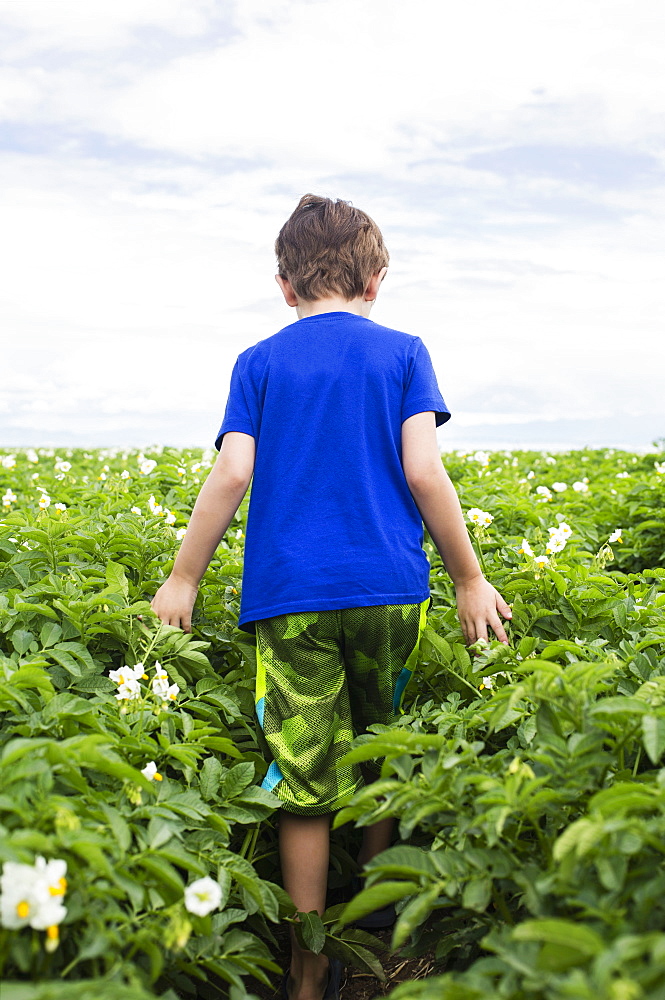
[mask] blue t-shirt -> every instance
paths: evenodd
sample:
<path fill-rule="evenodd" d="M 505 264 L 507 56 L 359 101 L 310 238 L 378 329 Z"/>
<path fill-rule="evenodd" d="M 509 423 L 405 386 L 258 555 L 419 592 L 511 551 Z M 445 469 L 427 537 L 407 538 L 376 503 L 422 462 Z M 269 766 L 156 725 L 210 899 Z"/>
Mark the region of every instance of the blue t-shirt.
<path fill-rule="evenodd" d="M 354 313 L 331 312 L 302 318 L 240 354 L 233 370 L 227 408 L 215 445 L 219 450 L 224 433 L 238 430 L 256 438 L 256 454 L 247 525 L 239 626 L 251 633 L 254 621 L 284 613 L 423 602 L 429 595 L 429 563 L 423 548 L 423 523 L 406 481 L 401 462 L 401 424 L 416 412 L 435 411 L 437 426 L 451 417 L 440 392 L 427 349 L 420 338 L 387 328 Z"/>

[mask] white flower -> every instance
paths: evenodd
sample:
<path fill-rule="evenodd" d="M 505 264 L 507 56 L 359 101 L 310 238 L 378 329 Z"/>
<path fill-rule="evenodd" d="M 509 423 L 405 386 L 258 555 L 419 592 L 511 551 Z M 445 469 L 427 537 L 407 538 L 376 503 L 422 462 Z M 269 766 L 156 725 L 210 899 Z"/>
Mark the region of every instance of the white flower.
<path fill-rule="evenodd" d="M 486 689 L 490 690 L 494 687 L 492 676 L 482 677 L 482 682 L 479 689 Z"/>
<path fill-rule="evenodd" d="M 183 467 L 177 467 L 177 472 L 180 476 L 184 476 L 186 473 L 186 469 Z"/>
<path fill-rule="evenodd" d="M 26 457 L 29 462 L 33 464 L 38 463 L 39 459 L 34 449 L 28 449 L 26 452 Z"/>
<path fill-rule="evenodd" d="M 160 666 L 159 662 L 156 662 L 155 666 L 156 668 L 154 677 L 152 681 L 152 690 L 155 695 L 164 699 L 167 697 L 169 688 L 169 680 L 167 672 Z"/>
<path fill-rule="evenodd" d="M 0 457 L 0 463 L 4 468 L 9 469 L 13 468 L 16 464 L 16 459 L 15 455 L 8 455 Z"/>
<path fill-rule="evenodd" d="M 572 536 L 573 533 L 572 530 L 568 524 L 564 522 L 560 522 L 557 528 L 550 528 L 549 532 L 551 536 L 554 532 L 560 534 L 563 538 L 567 539 Z"/>
<path fill-rule="evenodd" d="M 63 503 L 56 503 L 53 508 L 63 511 L 67 509 L 66 505 Z"/>
<path fill-rule="evenodd" d="M 56 471 L 61 472 L 66 472 L 70 471 L 71 467 L 71 462 L 61 460 L 57 460 L 54 467 Z"/>
<path fill-rule="evenodd" d="M 129 677 L 124 683 L 119 684 L 115 698 L 120 701 L 125 700 L 129 701 L 139 699 L 141 696 L 141 688 L 139 682 Z"/>
<path fill-rule="evenodd" d="M 622 543 L 623 539 L 622 538 L 622 529 L 617 527 L 610 536 L 608 540 L 609 544 L 616 542 Z"/>
<path fill-rule="evenodd" d="M 162 695 L 163 698 L 175 701 L 180 690 L 178 685 L 174 683 L 169 686 L 166 691 L 165 695 L 166 696 Z"/>
<path fill-rule="evenodd" d="M 145 678 L 145 669 L 143 663 L 137 663 L 134 667 L 124 666 L 118 670 L 113 670 L 109 671 L 109 678 L 119 685 L 125 684 L 131 681 L 137 681 Z"/>
<path fill-rule="evenodd" d="M 526 478 L 529 480 L 535 478 L 535 472 L 531 470 L 532 471 L 529 471 Z"/>
<path fill-rule="evenodd" d="M 161 505 L 157 504 L 154 495 L 151 495 L 148 501 L 148 505 L 152 514 L 158 516 L 159 516 L 163 513 L 163 509 Z"/>
<path fill-rule="evenodd" d="M 551 456 L 546 456 L 545 459 L 546 463 L 551 465 L 556 464 L 556 459 Z"/>
<path fill-rule="evenodd" d="M 493 520 L 493 515 L 478 508 L 472 508 L 467 511 L 467 517 L 470 522 L 476 525 L 483 526 L 489 526 Z"/>
<path fill-rule="evenodd" d="M 568 487 L 566 483 L 562 482 L 555 482 L 551 485 L 553 490 L 558 493 L 564 492 Z"/>
<path fill-rule="evenodd" d="M 39 506 L 41 510 L 47 509 L 51 502 L 51 499 L 49 495 L 44 492 L 41 497 L 39 502 Z"/>
<path fill-rule="evenodd" d="M 102 471 L 99 475 L 98 478 L 98 480 L 103 481 L 107 479 L 107 477 L 106 473 Z"/>
<path fill-rule="evenodd" d="M 135 514 L 140 515 L 141 511 L 139 507 L 135 506 L 131 507 L 131 512 Z"/>
<path fill-rule="evenodd" d="M 558 553 L 564 549 L 566 544 L 566 538 L 564 537 L 554 529 L 550 529 L 550 538 L 545 551 L 549 554 Z"/>
<path fill-rule="evenodd" d="M 144 776 L 150 780 L 162 781 L 163 777 L 157 770 L 156 765 L 154 761 L 150 761 L 141 771 Z"/>
<path fill-rule="evenodd" d="M 533 557 L 534 553 L 527 539 L 523 537 L 520 549 L 518 550 L 520 554 L 523 554 L 529 557 Z"/>
<path fill-rule="evenodd" d="M 654 461 L 654 466 L 657 473 L 661 475 L 665 474 L 665 462 L 659 463 L 658 461 Z"/>
<path fill-rule="evenodd" d="M 146 475 L 153 471 L 157 464 L 156 460 L 145 459 L 141 461 L 139 466 L 141 474 Z"/>
<path fill-rule="evenodd" d="M 540 495 L 540 500 L 543 502 L 551 501 L 553 496 L 551 492 L 548 487 L 544 486 L 537 486 L 535 492 Z"/>
<path fill-rule="evenodd" d="M 28 924 L 36 909 L 36 902 L 34 896 L 34 888 L 36 880 L 34 866 L 6 861 L 3 866 L 3 871 L 0 877 L 0 922 L 4 928 L 17 929 Z"/>
<path fill-rule="evenodd" d="M 12 491 L 9 487 L 2 498 L 4 507 L 8 507 L 17 500 L 17 496 Z"/>
<path fill-rule="evenodd" d="M 192 883 L 184 889 L 184 906 L 189 912 L 199 916 L 205 916 L 213 910 L 218 908 L 222 899 L 222 891 L 218 883 L 207 876 Z"/>
<path fill-rule="evenodd" d="M 616 474 L 616 478 L 620 478 L 622 479 L 629 478 L 630 474 L 626 471 L 624 471 Z"/>
<path fill-rule="evenodd" d="M 537 567 L 541 568 L 549 564 L 550 560 L 546 555 L 542 555 L 535 558 L 535 563 Z"/>
<path fill-rule="evenodd" d="M 182 527 L 176 531 L 176 539 L 181 540 L 184 538 L 187 530 L 185 527 Z"/>
<path fill-rule="evenodd" d="M 479 450 L 474 453 L 470 458 L 472 460 L 478 462 L 481 466 L 485 467 L 489 465 L 490 457 L 488 452 Z"/>
<path fill-rule="evenodd" d="M 39 930 L 49 930 L 61 923 L 67 912 L 62 902 L 67 886 L 65 877 L 67 866 L 65 861 L 58 859 L 47 862 L 43 857 L 38 857 L 33 866 L 5 861 L 0 879 L 0 921 L 5 928 L 17 929 L 28 924 L 33 928 Z M 48 937 L 57 941 L 58 935 L 51 932 Z"/>
<path fill-rule="evenodd" d="M 580 493 L 588 491 L 588 486 L 585 482 L 581 481 L 577 481 L 572 484 L 573 490 Z"/>
<path fill-rule="evenodd" d="M 166 508 L 165 509 L 165 522 L 171 525 L 176 522 L 176 517 L 174 513 Z"/>
<path fill-rule="evenodd" d="M 130 473 L 126 469 L 121 472 L 120 477 L 121 479 L 125 480 L 129 478 L 130 478 Z"/>

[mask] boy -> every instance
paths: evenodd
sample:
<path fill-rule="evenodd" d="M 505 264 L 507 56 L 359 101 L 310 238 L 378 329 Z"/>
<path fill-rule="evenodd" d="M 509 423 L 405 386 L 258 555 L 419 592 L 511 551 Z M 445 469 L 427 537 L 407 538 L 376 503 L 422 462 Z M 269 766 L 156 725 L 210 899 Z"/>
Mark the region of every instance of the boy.
<path fill-rule="evenodd" d="M 435 428 L 450 417 L 421 339 L 376 324 L 368 318 L 390 260 L 379 229 L 366 214 L 343 201 L 305 195 L 277 237 L 278 283 L 288 306 L 295 308 L 299 319 L 241 354 L 234 367 L 226 412 L 215 443 L 220 454 L 199 495 L 171 574 L 151 603 L 161 620 L 191 632 L 191 613 L 201 578 L 254 476 L 248 518 L 239 627 L 257 635 L 257 715 L 273 759 L 263 784 L 281 799 L 279 842 L 284 885 L 299 911 L 325 910 L 330 815 L 363 780 L 357 769 L 335 767 L 355 736 L 373 723 L 388 723 L 397 711 L 414 664 L 429 601 L 429 564 L 422 546 L 424 521 L 455 585 L 458 614 L 467 643 L 487 635 L 488 624 L 501 641 L 508 642 L 499 614 L 510 618 L 510 608 L 482 574 L 471 545 L 456 492 L 442 465 Z M 340 963 L 301 949 L 292 934 L 292 964 L 282 992 L 292 1000 L 318 1000 L 338 996 Z M 390 845 L 391 823 L 385 821 L 365 830 L 359 861 L 361 866 Z"/>

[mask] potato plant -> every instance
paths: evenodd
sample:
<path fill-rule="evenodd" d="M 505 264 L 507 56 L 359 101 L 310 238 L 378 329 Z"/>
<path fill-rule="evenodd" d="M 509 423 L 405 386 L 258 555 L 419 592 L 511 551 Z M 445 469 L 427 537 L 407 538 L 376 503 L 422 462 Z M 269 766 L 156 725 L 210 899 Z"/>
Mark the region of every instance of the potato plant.
<path fill-rule="evenodd" d="M 513 607 L 509 648 L 491 640 L 467 650 L 456 618 L 451 584 L 428 537 L 433 604 L 404 713 L 394 725 L 357 738 L 353 759 L 381 761 L 381 779 L 352 797 L 336 818 L 330 889 L 344 891 L 355 871 L 352 856 L 360 827 L 389 816 L 396 818 L 396 843 L 367 866 L 361 893 L 298 925 L 304 942 L 381 977 L 374 938 L 353 927 L 354 920 L 391 900 L 399 911 L 391 945 L 408 956 L 435 953 L 438 975 L 394 990 L 395 1000 L 481 997 L 632 1000 L 661 998 L 665 990 L 665 919 L 662 863 L 665 835 L 665 460 L 659 449 L 642 456 L 617 450 L 444 454 L 486 575 Z M 0 452 L 0 866 L 0 969 L 4 1000 L 229 996 L 236 1000 L 279 984 L 279 930 L 295 913 L 279 882 L 275 827 L 276 799 L 259 787 L 267 766 L 257 736 L 253 705 L 255 654 L 252 637 L 237 630 L 247 498 L 202 580 L 190 635 L 159 623 L 149 602 L 169 571 L 198 491 L 215 455 L 212 451 L 156 448 L 139 451 L 26 449 Z"/>

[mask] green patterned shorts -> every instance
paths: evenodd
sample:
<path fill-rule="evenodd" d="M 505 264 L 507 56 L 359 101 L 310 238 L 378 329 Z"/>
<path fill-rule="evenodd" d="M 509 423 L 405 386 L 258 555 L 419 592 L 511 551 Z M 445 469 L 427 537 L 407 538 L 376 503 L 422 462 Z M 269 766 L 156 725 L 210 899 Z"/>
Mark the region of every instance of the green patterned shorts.
<path fill-rule="evenodd" d="M 338 761 L 350 749 L 354 737 L 365 732 L 370 724 L 389 724 L 400 709 L 403 696 L 417 659 L 419 644 L 430 601 L 428 597 L 422 604 L 362 607 L 306 613 L 291 613 L 256 621 L 257 651 L 256 709 L 268 755 L 273 759 L 262 785 L 280 798 L 286 811 L 302 815 L 319 815 L 338 810 L 340 801 L 364 783 L 358 765 L 338 767 Z"/>

